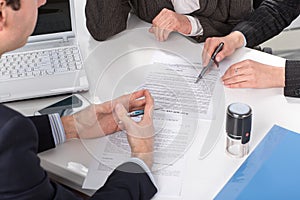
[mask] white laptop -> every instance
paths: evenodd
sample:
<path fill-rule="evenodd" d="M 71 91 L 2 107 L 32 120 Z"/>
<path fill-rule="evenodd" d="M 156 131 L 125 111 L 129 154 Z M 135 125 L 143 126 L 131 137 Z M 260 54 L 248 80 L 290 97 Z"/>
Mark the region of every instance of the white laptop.
<path fill-rule="evenodd" d="M 89 86 L 78 44 L 76 36 L 74 5 L 74 0 L 48 0 L 46 4 L 39 9 L 39 13 L 37 25 L 33 34 L 29 38 L 28 43 L 22 48 L 15 51 L 4 54 L 0 60 L 0 102 L 5 102 L 40 97 L 62 94 L 67 93 L 79 92 L 88 90 Z"/>

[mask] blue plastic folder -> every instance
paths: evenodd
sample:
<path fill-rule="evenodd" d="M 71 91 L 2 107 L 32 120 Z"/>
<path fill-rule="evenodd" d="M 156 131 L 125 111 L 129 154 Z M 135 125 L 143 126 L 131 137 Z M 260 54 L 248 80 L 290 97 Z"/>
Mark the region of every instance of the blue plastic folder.
<path fill-rule="evenodd" d="M 286 199 L 291 200 L 300 199 L 300 134 L 291 131 L 278 126 L 275 124 L 264 138 L 227 183 L 214 199 L 219 200 L 232 200 L 236 199 L 243 200 L 278 200 L 276 199 L 284 200 Z"/>

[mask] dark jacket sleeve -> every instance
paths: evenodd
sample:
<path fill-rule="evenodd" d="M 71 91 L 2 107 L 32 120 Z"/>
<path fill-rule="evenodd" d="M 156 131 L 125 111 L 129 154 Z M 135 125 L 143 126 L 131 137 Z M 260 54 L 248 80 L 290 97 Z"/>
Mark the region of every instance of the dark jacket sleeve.
<path fill-rule="evenodd" d="M 284 94 L 285 96 L 296 97 L 300 97 L 300 61 L 286 61 L 285 76 L 285 81 Z"/>
<path fill-rule="evenodd" d="M 127 23 L 128 15 L 131 9 L 130 5 L 128 0 L 87 0 L 85 9 L 86 21 L 86 25 L 89 32 L 95 40 L 102 41 L 126 29 Z"/>
<path fill-rule="evenodd" d="M 44 170 L 40 166 L 40 161 L 36 154 L 37 150 L 38 136 L 35 128 L 31 121 L 17 113 L 11 110 L 4 108 L 1 113 L 5 115 L 6 122 L 0 128 L 0 164 L 0 199 L 6 200 L 7 199 L 21 200 L 26 199 L 48 199 L 55 192 Z"/>
<path fill-rule="evenodd" d="M 127 25 L 129 11 L 133 13 L 141 19 L 149 23 L 156 17 L 163 8 L 167 8 L 173 10 L 173 7 L 171 1 L 163 0 L 100 0 L 88 0 L 85 7 L 86 23 L 87 28 L 92 36 L 95 40 L 102 41 L 126 29 Z"/>
<path fill-rule="evenodd" d="M 278 34 L 294 20 L 300 13 L 300 0 L 264 0 L 261 4 L 250 16 L 249 18 L 242 22 L 237 25 L 232 31 L 241 31 L 245 35 L 247 42 L 247 47 L 251 47 L 256 46 Z"/>
<path fill-rule="evenodd" d="M 103 187 L 102 187 L 95 193 L 91 199 L 94 200 L 121 199 L 124 200 L 146 200 L 151 199 L 154 195 L 158 191 L 147 174 L 137 163 L 128 162 L 121 165 L 116 169 L 113 172 L 108 178 L 106 182 Z"/>
<path fill-rule="evenodd" d="M 33 123 L 35 126 L 38 133 L 38 153 L 42 152 L 55 147 L 55 143 L 54 140 L 50 123 L 48 115 L 40 115 L 42 116 L 37 116 L 29 117 L 29 118 Z"/>
<path fill-rule="evenodd" d="M 252 10 L 252 6 L 251 1 L 247 0 L 240 0 L 236 1 L 236 0 L 232 1 L 228 0 L 209 0 L 211 1 L 203 0 L 199 0 L 200 9 L 190 14 L 192 16 L 198 19 L 203 29 L 203 35 L 192 37 L 198 42 L 204 42 L 206 38 L 211 37 L 215 37 L 224 36 L 230 33 L 233 28 L 247 16 L 251 14 Z"/>

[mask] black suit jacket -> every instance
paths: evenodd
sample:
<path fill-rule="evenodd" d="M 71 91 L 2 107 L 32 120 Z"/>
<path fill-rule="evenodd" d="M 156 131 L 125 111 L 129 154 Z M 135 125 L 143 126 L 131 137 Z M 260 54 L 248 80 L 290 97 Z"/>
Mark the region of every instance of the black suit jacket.
<path fill-rule="evenodd" d="M 238 24 L 233 30 L 241 31 L 245 35 L 247 42 L 247 46 L 250 47 L 256 46 L 278 34 L 292 22 L 300 13 L 300 0 L 266 0 L 262 2 L 262 3 L 248 19 Z M 300 61 L 286 61 L 285 78 L 285 82 L 284 95 L 294 97 L 300 97 Z"/>
<path fill-rule="evenodd" d="M 60 185 L 50 181 L 45 171 L 41 168 L 39 159 L 37 155 L 38 151 L 46 150 L 55 146 L 53 140 L 48 117 L 46 116 L 27 118 L 16 112 L 0 104 L 0 200 L 44 200 L 66 200 L 81 199 Z M 128 162 L 118 167 L 108 178 L 104 186 L 97 191 L 90 199 L 150 199 L 157 191 L 149 177 L 139 165 Z"/>
<path fill-rule="evenodd" d="M 245 35 L 247 42 L 247 46 L 250 47 L 256 46 L 278 34 L 292 22 L 300 13 L 300 0 L 264 0 L 260 5 L 250 16 L 250 17 L 246 19 L 242 22 L 237 25 L 233 30 L 234 31 L 236 30 L 241 32 Z"/>

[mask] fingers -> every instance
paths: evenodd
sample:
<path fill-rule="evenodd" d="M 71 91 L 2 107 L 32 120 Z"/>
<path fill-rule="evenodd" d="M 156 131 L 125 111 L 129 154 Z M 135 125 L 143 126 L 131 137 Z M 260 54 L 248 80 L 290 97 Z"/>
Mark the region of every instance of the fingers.
<path fill-rule="evenodd" d="M 110 109 L 107 108 L 107 113 L 108 112 L 112 112 L 113 108 L 119 103 L 123 105 L 126 109 L 127 111 L 131 111 L 135 110 L 144 109 L 146 103 L 145 96 L 145 91 L 147 90 L 140 90 L 130 94 L 124 95 L 116 99 L 111 102 L 107 102 L 102 105 L 106 105 L 108 108 L 108 105 Z M 100 107 L 99 109 L 101 109 Z"/>
<path fill-rule="evenodd" d="M 256 87 L 258 77 L 256 77 L 256 75 L 255 71 L 253 67 L 253 64 L 251 60 L 244 60 L 233 65 L 226 71 L 222 78 L 223 83 L 226 87 L 233 88 L 249 88 Z"/>
<path fill-rule="evenodd" d="M 127 116 L 127 111 L 124 107 L 123 105 L 118 103 L 115 108 L 115 111 L 117 119 L 119 122 L 119 128 L 124 129 L 128 131 L 130 130 L 133 123 L 134 123 L 132 119 L 131 118 Z"/>
<path fill-rule="evenodd" d="M 224 37 L 217 37 L 207 38 L 205 42 L 204 47 L 202 54 L 202 58 L 204 66 L 205 64 L 206 66 L 208 62 L 214 51 L 221 42 L 225 43 L 224 44 L 223 48 L 217 55 L 215 59 L 218 62 L 222 61 L 225 57 L 229 56 L 235 52 L 235 50 L 243 46 L 244 44 L 244 38 L 243 34 L 237 31 L 235 31 Z"/>
<path fill-rule="evenodd" d="M 152 27 L 149 31 L 154 34 L 155 38 L 159 41 L 162 42 L 167 40 L 169 36 L 172 31 L 166 28 Z"/>
<path fill-rule="evenodd" d="M 144 111 L 143 121 L 150 122 L 152 122 L 152 119 L 154 107 L 154 100 L 149 91 L 147 90 L 145 90 L 145 97 L 146 103 Z"/>
<path fill-rule="evenodd" d="M 226 80 L 223 82 L 225 86 L 229 87 L 233 85 L 245 82 L 250 82 L 251 78 L 251 75 L 239 75 L 241 76 L 236 76 Z"/>
<path fill-rule="evenodd" d="M 158 41 L 163 41 L 167 40 L 169 36 L 172 31 L 175 31 L 176 26 L 174 12 L 170 10 L 166 9 L 164 9 L 153 19 L 152 23 L 152 27 L 149 30 L 150 33 L 153 33 Z"/>
<path fill-rule="evenodd" d="M 130 111 L 133 110 L 144 109 L 144 115 L 143 119 L 146 121 L 148 121 L 152 120 L 152 118 L 154 107 L 154 102 L 153 98 L 148 90 L 141 90 L 137 92 L 132 94 L 132 99 L 134 99 L 137 97 L 141 98 L 140 94 L 141 95 L 144 95 L 141 97 L 145 97 L 143 99 L 133 100 L 132 101 L 130 104 Z"/>
<path fill-rule="evenodd" d="M 152 33 L 154 33 L 154 27 L 152 25 L 150 29 L 149 27 L 149 32 Z"/>
<path fill-rule="evenodd" d="M 239 76 L 244 74 L 247 75 L 255 73 L 254 66 L 258 64 L 258 63 L 251 60 L 243 60 L 243 61 L 236 63 L 229 67 L 225 73 L 224 74 L 222 78 L 223 81 L 230 78 L 234 76 Z"/>
<path fill-rule="evenodd" d="M 145 89 L 141 90 L 139 90 L 128 95 L 130 95 L 130 100 L 134 100 L 145 96 Z"/>
<path fill-rule="evenodd" d="M 240 82 L 246 81 L 247 79 L 247 75 L 249 74 L 247 68 L 242 65 L 242 63 L 236 63 L 228 68 L 222 77 L 223 84 L 226 86 Z"/>
<path fill-rule="evenodd" d="M 202 53 L 202 60 L 203 66 L 206 66 L 208 63 L 214 51 L 220 43 L 220 39 L 216 38 L 207 38 L 204 44 L 204 47 Z M 217 54 L 217 56 L 216 59 L 218 56 Z"/>
<path fill-rule="evenodd" d="M 146 102 L 145 97 L 145 90 L 140 90 L 138 91 L 137 91 L 131 94 L 128 95 L 130 95 L 129 106 L 129 111 L 141 109 L 145 108 L 144 107 Z"/>

